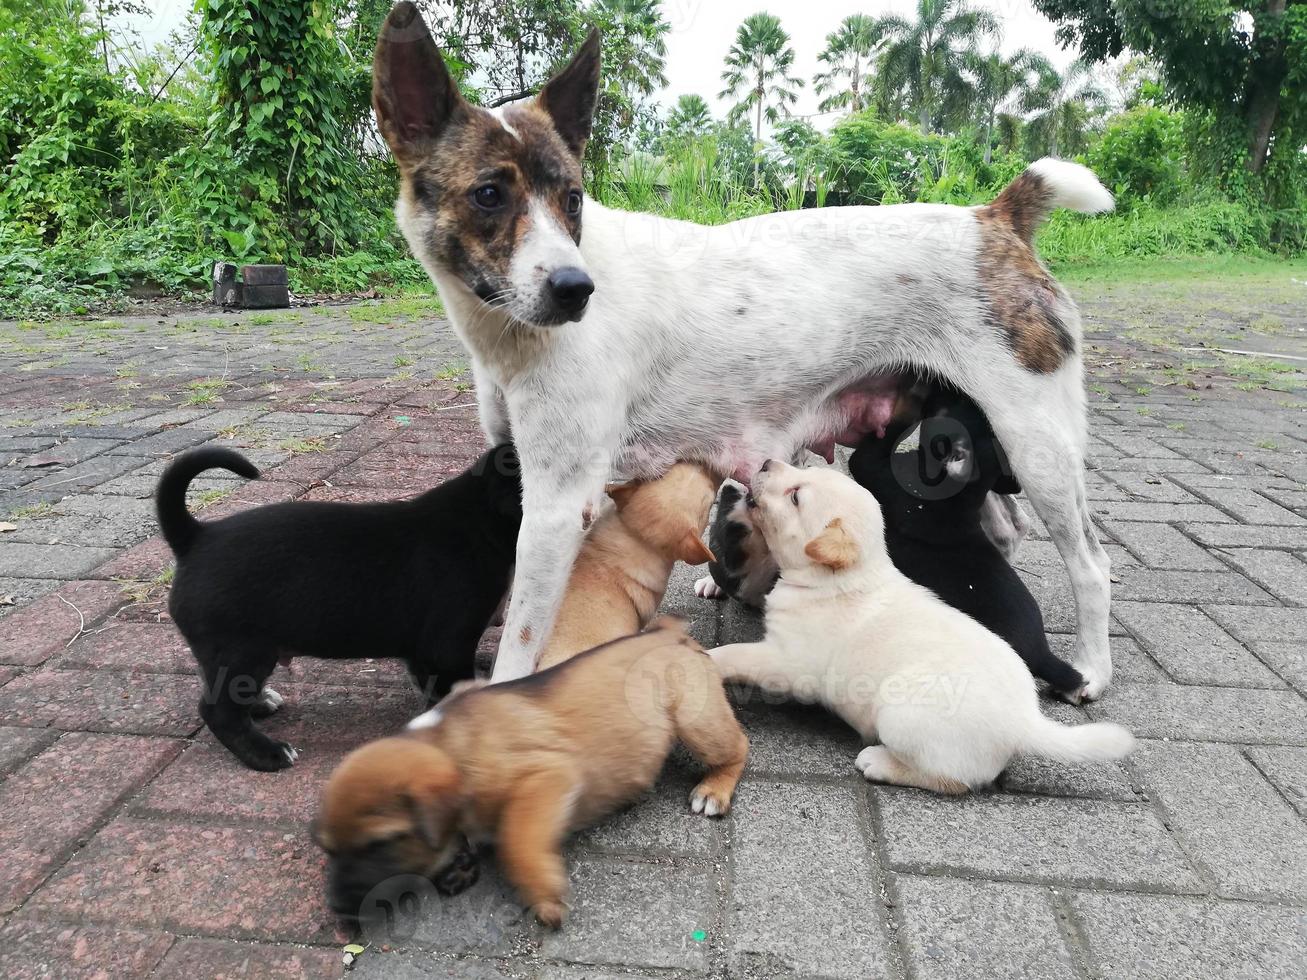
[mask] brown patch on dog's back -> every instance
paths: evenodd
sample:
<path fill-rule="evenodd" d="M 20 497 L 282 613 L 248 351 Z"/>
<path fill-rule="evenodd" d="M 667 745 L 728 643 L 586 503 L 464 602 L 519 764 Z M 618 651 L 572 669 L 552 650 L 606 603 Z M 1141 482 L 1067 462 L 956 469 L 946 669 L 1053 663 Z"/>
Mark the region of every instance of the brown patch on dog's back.
<path fill-rule="evenodd" d="M 980 233 L 978 268 L 981 295 L 994 325 L 1001 329 L 1019 362 L 1028 370 L 1041 373 L 1055 372 L 1076 349 L 1076 340 L 1061 315 L 1072 303 L 1036 256 L 1032 243 L 1033 235 L 1048 213 L 1049 192 L 1039 176 L 1026 171 L 1011 183 L 993 203 L 975 211 Z"/>

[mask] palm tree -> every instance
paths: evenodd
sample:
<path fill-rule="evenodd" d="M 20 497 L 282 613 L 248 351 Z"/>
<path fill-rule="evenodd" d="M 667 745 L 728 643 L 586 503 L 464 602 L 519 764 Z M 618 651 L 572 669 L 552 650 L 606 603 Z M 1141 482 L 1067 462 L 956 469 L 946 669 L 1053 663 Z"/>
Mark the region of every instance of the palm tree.
<path fill-rule="evenodd" d="M 696 94 L 686 94 L 680 96 L 668 117 L 665 129 L 665 138 L 670 141 L 678 141 L 704 135 L 712 127 L 712 119 L 709 107 L 704 98 Z"/>
<path fill-rule="evenodd" d="M 1053 68 L 1045 57 L 1028 49 L 1022 49 L 1008 59 L 997 53 L 986 55 L 973 54 L 967 60 L 967 71 L 972 80 L 973 96 L 984 131 L 984 163 L 989 164 L 992 159 L 993 133 L 997 119 L 1003 112 L 1004 107 L 1026 102 L 1040 79 Z"/>
<path fill-rule="evenodd" d="M 820 111 L 824 112 L 847 106 L 851 113 L 856 113 L 865 107 L 864 80 L 871 67 L 871 54 L 884 38 L 880 23 L 876 18 L 862 14 L 854 14 L 844 19 L 837 30 L 828 35 L 826 46 L 817 59 L 828 67 L 824 72 L 818 72 L 813 79 L 815 91 L 819 94 L 832 93 L 819 104 Z"/>
<path fill-rule="evenodd" d="M 738 98 L 728 117 L 735 122 L 741 119 L 751 110 L 755 113 L 754 134 L 756 142 L 761 142 L 762 119 L 774 124 L 797 99 L 797 88 L 803 87 L 803 80 L 789 75 L 795 58 L 789 35 L 781 26 L 779 18 L 761 11 L 749 17 L 738 28 L 735 44 L 730 48 L 722 78 L 726 85 L 719 98 Z"/>
<path fill-rule="evenodd" d="M 626 63 L 628 69 L 619 73 L 627 96 L 648 95 L 666 86 L 665 63 L 667 51 L 665 38 L 671 26 L 662 16 L 660 0 L 595 0 L 592 13 L 596 21 L 610 30 L 621 42 L 621 50 L 617 53 Z M 605 61 L 611 61 L 614 52 L 605 50 Z"/>
<path fill-rule="evenodd" d="M 945 106 L 960 105 L 970 87 L 963 72 L 967 56 L 974 51 L 983 37 L 995 35 L 998 30 L 997 19 L 987 11 L 969 9 L 963 0 L 918 0 L 915 22 L 895 16 L 884 17 L 879 23 L 889 41 L 879 66 L 882 83 L 891 92 L 902 92 L 915 111 L 924 134 L 942 121 L 940 117 Z"/>
<path fill-rule="evenodd" d="M 1050 65 L 1040 75 L 1039 79 L 1023 101 L 1023 108 L 1033 114 L 1028 121 L 1027 135 L 1032 144 L 1042 154 L 1053 156 L 1074 154 L 1084 149 L 1087 144 L 1086 134 L 1093 119 L 1107 104 L 1107 96 L 1094 80 L 1092 68 L 1088 62 L 1077 58 L 1061 73 Z"/>

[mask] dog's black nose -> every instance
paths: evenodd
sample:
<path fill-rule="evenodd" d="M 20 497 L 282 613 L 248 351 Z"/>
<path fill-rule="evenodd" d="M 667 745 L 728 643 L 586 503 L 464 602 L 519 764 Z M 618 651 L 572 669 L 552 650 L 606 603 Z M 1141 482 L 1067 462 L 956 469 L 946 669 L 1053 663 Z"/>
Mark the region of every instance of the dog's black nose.
<path fill-rule="evenodd" d="M 549 276 L 547 282 L 552 297 L 557 306 L 566 313 L 577 313 L 585 307 L 595 287 L 593 281 L 585 271 L 576 267 L 566 267 L 553 271 Z"/>

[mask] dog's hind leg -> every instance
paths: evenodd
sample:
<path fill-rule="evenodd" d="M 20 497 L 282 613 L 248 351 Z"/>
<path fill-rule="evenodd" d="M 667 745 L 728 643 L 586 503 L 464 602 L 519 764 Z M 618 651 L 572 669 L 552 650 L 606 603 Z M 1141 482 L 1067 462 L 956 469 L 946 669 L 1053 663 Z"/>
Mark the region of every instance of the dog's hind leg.
<path fill-rule="evenodd" d="M 867 746 L 860 752 L 855 761 L 856 768 L 869 781 L 919 788 L 950 795 L 959 795 L 968 792 L 969 788 L 965 783 L 946 777 L 931 774 L 918 769 L 904 761 L 884 745 Z"/>
<path fill-rule="evenodd" d="M 297 751 L 286 743 L 275 740 L 259 731 L 253 724 L 252 712 L 257 709 L 267 714 L 268 699 L 264 698 L 264 683 L 276 664 L 275 656 L 264 651 L 253 652 L 224 650 L 206 651 L 206 656 L 197 656 L 203 671 L 203 690 L 199 707 L 201 717 L 217 739 L 248 767 L 263 771 L 275 771 L 289 767 L 297 757 Z"/>
<path fill-rule="evenodd" d="M 1105 690 L 1111 680 L 1112 668 L 1108 636 L 1110 597 L 1109 560 L 1096 535 L 1084 487 L 1084 400 L 1081 367 L 1078 361 L 1063 366 L 1055 375 L 1035 375 L 1010 362 L 1007 369 L 1013 376 L 992 378 L 972 395 L 989 418 L 1034 509 L 1042 519 L 1067 568 L 1077 606 L 1077 639 L 1073 663 L 1085 677 L 1084 697 L 1095 698 Z"/>
<path fill-rule="evenodd" d="M 711 817 L 724 815 L 729 811 L 734 792 L 747 761 L 749 741 L 735 717 L 713 663 L 706 657 L 696 652 L 684 658 L 674 717 L 676 735 L 691 753 L 710 770 L 691 793 L 690 802 L 693 811 Z"/>

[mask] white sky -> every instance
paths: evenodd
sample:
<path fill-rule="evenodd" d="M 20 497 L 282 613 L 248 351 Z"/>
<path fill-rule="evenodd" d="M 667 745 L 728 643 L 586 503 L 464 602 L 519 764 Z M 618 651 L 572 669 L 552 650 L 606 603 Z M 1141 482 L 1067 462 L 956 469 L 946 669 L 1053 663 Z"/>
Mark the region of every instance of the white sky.
<path fill-rule="evenodd" d="M 915 0 L 703 0 L 662 0 L 663 12 L 672 29 L 667 38 L 668 53 L 666 73 L 670 84 L 656 99 L 670 106 L 680 94 L 698 93 L 708 100 L 718 118 L 724 116 L 730 104 L 718 99 L 723 62 L 740 23 L 749 15 L 763 9 L 779 17 L 791 36 L 796 55 L 795 73 L 806 82 L 793 111 L 796 115 L 813 116 L 812 122 L 824 129 L 839 117 L 816 115 L 819 98 L 812 89 L 811 79 L 818 67 L 817 55 L 824 48 L 826 35 L 835 29 L 843 18 L 853 13 L 910 15 L 916 7 Z M 1053 24 L 1035 11 L 1029 0 L 975 0 L 974 5 L 995 12 L 1004 28 L 998 46 L 1005 54 L 1026 46 L 1044 53 L 1060 68 L 1073 59 L 1075 53 L 1062 50 L 1056 43 Z M 166 40 L 170 32 L 182 24 L 193 0 L 150 0 L 148 16 L 127 19 L 148 45 Z"/>

